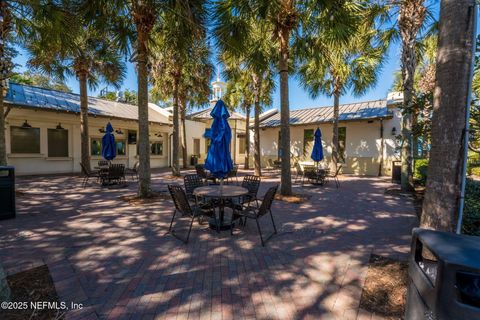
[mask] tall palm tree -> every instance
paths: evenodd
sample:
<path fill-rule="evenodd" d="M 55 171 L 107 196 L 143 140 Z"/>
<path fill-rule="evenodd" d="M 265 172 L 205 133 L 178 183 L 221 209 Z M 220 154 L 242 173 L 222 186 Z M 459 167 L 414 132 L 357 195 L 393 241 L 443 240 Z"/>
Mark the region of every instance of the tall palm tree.
<path fill-rule="evenodd" d="M 151 54 L 151 48 L 153 41 L 152 36 L 153 30 L 161 24 L 160 15 L 168 11 L 174 16 L 175 11 L 171 12 L 171 7 L 167 6 L 172 3 L 165 0 L 126 0 L 122 1 L 100 0 L 81 0 L 82 7 L 92 19 L 99 16 L 105 16 L 109 18 L 108 25 L 112 26 L 115 30 L 120 44 L 126 44 L 124 50 L 130 49 L 132 53 L 130 57 L 130 61 L 136 64 L 138 83 L 137 93 L 139 130 L 138 131 L 139 173 L 138 197 L 148 197 L 151 193 L 150 151 L 149 132 L 148 109 L 148 102 L 149 58 Z"/>
<path fill-rule="evenodd" d="M 308 28 L 308 24 L 313 21 L 324 24 L 330 36 L 329 41 L 342 41 L 351 34 L 354 29 L 355 25 L 351 18 L 351 7 L 355 7 L 358 1 L 348 0 L 340 2 L 336 0 L 322 0 L 318 1 L 310 0 L 305 1 L 287 0 L 274 0 L 270 1 L 254 0 L 228 0 L 217 3 L 219 25 L 223 21 L 228 20 L 237 25 L 236 29 L 224 34 L 223 39 L 229 36 L 233 40 L 228 43 L 239 53 L 247 48 L 248 41 L 244 41 L 248 34 L 248 19 L 265 22 L 266 27 L 263 33 L 264 37 L 271 39 L 278 55 L 274 61 L 277 65 L 277 70 L 280 74 L 280 94 L 281 142 L 280 149 L 282 166 L 281 181 L 281 195 L 288 195 L 292 193 L 290 162 L 289 95 L 288 81 L 291 71 L 295 57 L 291 55 L 292 41 L 297 37 L 301 37 Z"/>
<path fill-rule="evenodd" d="M 239 80 L 243 87 L 241 91 L 252 89 L 246 96 L 246 101 L 254 104 L 254 162 L 256 175 L 261 175 L 260 136 L 260 114 L 262 110 L 262 104 L 270 104 L 271 94 L 274 88 L 273 76 L 274 70 L 273 62 L 276 57 L 276 45 L 267 37 L 265 37 L 265 33 L 269 31 L 269 24 L 264 20 L 260 20 L 249 17 L 244 18 L 240 21 L 235 19 L 233 11 L 222 12 L 222 19 L 216 27 L 215 31 L 221 51 L 220 59 L 225 63 L 227 77 L 234 81 Z M 237 45 L 233 43 L 230 36 L 238 27 L 239 23 L 241 23 L 244 35 L 242 38 L 241 51 L 237 51 Z"/>
<path fill-rule="evenodd" d="M 113 39 L 113 34 L 107 30 L 100 28 L 96 25 L 85 20 L 81 13 L 70 10 L 64 10 L 66 17 L 71 24 L 70 28 L 57 31 L 56 35 L 43 36 L 34 31 L 30 36 L 30 41 L 25 45 L 30 57 L 28 64 L 32 67 L 41 70 L 62 80 L 69 75 L 75 75 L 79 82 L 80 104 L 81 157 L 81 163 L 90 170 L 89 132 L 88 119 L 88 98 L 87 85 L 94 89 L 100 81 L 119 87 L 126 74 L 126 68 L 121 55 Z M 57 39 L 61 32 L 68 34 L 68 42 Z"/>
<path fill-rule="evenodd" d="M 3 99 L 5 93 L 6 81 L 11 75 L 14 64 L 13 65 L 12 60 L 16 53 L 14 48 L 14 44 L 21 44 L 28 38 L 27 36 L 34 27 L 33 22 L 36 21 L 48 20 L 50 22 L 48 26 L 42 29 L 37 29 L 36 31 L 46 35 L 57 30 L 60 30 L 66 27 L 65 21 L 62 19 L 59 7 L 55 4 L 44 5 L 43 1 L 37 0 L 26 1 L 18 0 L 0 1 L 0 165 L 7 165 L 5 130 L 5 121 L 10 109 L 4 110 Z"/>
<path fill-rule="evenodd" d="M 228 78 L 226 99 L 228 99 L 231 105 L 236 106 L 241 105 L 245 113 L 247 118 L 245 130 L 246 132 L 246 141 L 247 149 L 245 161 L 245 169 L 249 169 L 248 165 L 250 154 L 249 148 L 250 140 L 249 134 L 250 130 L 250 116 L 252 102 L 254 106 L 254 164 L 255 174 L 261 176 L 260 130 L 260 121 L 259 116 L 262 111 L 264 106 L 271 104 L 271 95 L 275 87 L 273 76 L 273 69 L 264 67 L 267 65 L 260 66 L 246 62 L 251 58 L 249 51 L 245 51 L 243 57 L 228 55 L 227 51 L 220 57 L 226 67 L 225 73 Z M 252 48 L 257 48 L 253 51 L 260 51 L 265 49 L 258 50 L 258 45 L 252 46 Z M 269 54 L 267 49 L 263 54 Z"/>
<path fill-rule="evenodd" d="M 159 60 L 158 67 L 164 70 L 164 76 L 171 78 L 171 96 L 173 100 L 173 132 L 172 171 L 173 175 L 180 176 L 180 171 L 179 159 L 180 143 L 179 117 L 180 115 L 180 93 L 182 81 L 189 60 L 194 58 L 191 54 L 194 44 L 199 41 L 205 41 L 206 2 L 203 0 L 187 1 L 183 0 L 176 0 L 167 4 L 165 12 L 161 16 L 161 23 L 155 33 L 155 58 Z"/>
<path fill-rule="evenodd" d="M 184 61 L 182 76 L 179 80 L 178 85 L 178 105 L 181 123 L 182 133 L 182 149 L 183 167 L 186 168 L 188 164 L 186 147 L 187 143 L 186 138 L 186 127 L 185 123 L 187 110 L 196 107 L 200 107 L 209 103 L 210 83 L 213 67 L 210 62 L 210 52 L 204 38 L 200 37 L 192 42 Z M 152 57 L 152 68 L 151 77 L 153 86 L 151 90 L 153 97 L 157 100 L 165 101 L 173 98 L 173 91 L 172 91 L 174 79 L 170 72 L 172 60 L 167 59 L 164 50 L 155 50 Z"/>
<path fill-rule="evenodd" d="M 243 69 L 237 64 L 230 65 L 224 61 L 225 65 L 227 65 L 227 83 L 226 92 L 223 99 L 228 103 L 226 104 L 240 109 L 244 112 L 246 117 L 245 126 L 246 139 L 245 140 L 246 145 L 245 156 L 244 169 L 249 170 L 250 154 L 250 117 L 253 98 L 252 96 L 251 77 L 249 73 Z M 231 72 L 231 66 L 235 72 Z"/>
<path fill-rule="evenodd" d="M 424 4 L 425 0 L 402 0 L 399 5 L 399 15 L 398 20 L 401 42 L 402 40 L 402 50 L 401 61 L 402 67 L 403 99 L 402 135 L 403 139 L 401 154 L 402 158 L 401 183 L 402 190 L 409 191 L 413 190 L 413 154 L 412 131 L 412 113 L 414 89 L 414 79 L 417 62 L 415 49 L 419 32 L 424 23 L 427 12 L 427 10 Z"/>
<path fill-rule="evenodd" d="M 320 94 L 324 94 L 334 97 L 334 108 L 332 144 L 332 160 L 336 169 L 339 161 L 338 123 L 340 99 L 341 95 L 351 89 L 356 96 L 361 95 L 375 84 L 384 59 L 387 46 L 381 40 L 381 33 L 375 26 L 375 20 L 364 11 L 360 11 L 359 16 L 359 27 L 356 33 L 348 41 L 331 43 L 326 40 L 321 25 L 300 43 L 297 48 L 299 52 L 301 63 L 299 72 L 301 82 L 314 99 Z"/>
<path fill-rule="evenodd" d="M 421 223 L 422 227 L 453 232 L 457 226 L 458 213 L 462 200 L 462 178 L 465 171 L 463 160 L 466 155 L 465 145 L 467 122 L 467 116 L 472 72 L 474 36 L 476 28 L 474 24 L 476 20 L 475 0 L 442 0 L 440 10 L 439 35 L 436 69 L 436 83 L 434 95 L 434 105 L 432 119 L 431 150 L 427 178 L 426 191 L 422 211 Z"/>

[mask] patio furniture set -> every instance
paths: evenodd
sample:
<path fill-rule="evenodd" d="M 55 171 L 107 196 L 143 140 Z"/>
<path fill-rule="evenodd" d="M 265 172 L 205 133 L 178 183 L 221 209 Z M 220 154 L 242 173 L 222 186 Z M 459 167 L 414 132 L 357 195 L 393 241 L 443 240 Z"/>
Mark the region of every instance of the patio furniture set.
<path fill-rule="evenodd" d="M 207 217 L 209 226 L 218 233 L 223 230 L 230 230 L 230 234 L 233 235 L 235 224 L 245 227 L 249 219 L 255 220 L 259 234 L 262 246 L 277 232 L 271 208 L 278 186 L 270 187 L 260 202 L 257 196 L 261 181 L 260 177 L 252 175 L 248 175 L 244 177 L 240 185 L 229 183 L 224 185 L 222 180 L 218 185 L 205 170 L 200 170 L 202 175 L 196 174 L 189 174 L 184 177 L 184 188 L 178 185 L 169 185 L 168 188 L 175 206 L 171 221 L 169 228 L 169 232 L 184 243 L 188 243 L 194 220 L 198 219 L 199 224 L 204 224 Z M 190 221 L 187 234 L 184 238 L 178 235 L 174 229 L 174 224 L 177 214 L 190 218 Z M 270 215 L 274 231 L 265 238 L 260 227 L 259 219 L 266 215 Z M 231 213 L 228 218 L 225 214 L 227 208 Z"/>
<path fill-rule="evenodd" d="M 96 170 L 90 170 L 81 163 L 80 163 L 82 171 L 84 177 L 82 185 L 85 189 L 87 183 L 90 178 L 96 179 L 96 181 L 100 182 L 102 186 L 117 185 L 126 183 L 126 175 L 130 175 L 133 180 L 138 179 L 138 162 L 136 162 L 133 168 L 126 168 L 124 164 L 112 163 L 111 161 L 103 160 L 99 160 L 97 165 L 94 169 Z"/>
<path fill-rule="evenodd" d="M 340 185 L 339 181 L 338 176 L 342 168 L 339 164 L 334 172 L 327 168 L 323 168 L 313 165 L 301 165 L 300 163 L 296 163 L 295 166 L 296 173 L 295 182 L 301 181 L 302 187 L 306 181 L 311 183 L 315 185 L 325 185 L 332 179 L 335 183 L 337 189 Z"/>

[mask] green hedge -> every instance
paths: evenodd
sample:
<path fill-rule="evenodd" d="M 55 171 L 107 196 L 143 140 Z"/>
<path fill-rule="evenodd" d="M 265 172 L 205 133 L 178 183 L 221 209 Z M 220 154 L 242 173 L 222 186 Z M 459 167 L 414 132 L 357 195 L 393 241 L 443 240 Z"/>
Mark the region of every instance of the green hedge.
<path fill-rule="evenodd" d="M 414 162 L 414 180 L 418 183 L 422 185 L 425 185 L 427 177 L 428 161 L 428 159 L 415 159 Z"/>
<path fill-rule="evenodd" d="M 471 235 L 480 236 L 480 181 L 476 181 L 468 178 L 465 190 L 465 200 L 464 215 L 462 229 L 463 234 Z"/>

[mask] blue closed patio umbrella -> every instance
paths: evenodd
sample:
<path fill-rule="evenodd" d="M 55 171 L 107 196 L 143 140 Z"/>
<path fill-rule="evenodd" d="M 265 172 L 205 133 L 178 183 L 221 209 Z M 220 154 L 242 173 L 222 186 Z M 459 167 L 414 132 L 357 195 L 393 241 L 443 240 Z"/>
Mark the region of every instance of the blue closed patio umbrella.
<path fill-rule="evenodd" d="M 115 138 L 113 134 L 113 128 L 110 122 L 109 122 L 106 127 L 106 132 L 102 139 L 102 156 L 107 160 L 113 160 L 116 156 L 116 152 L 117 150 L 116 145 Z"/>
<path fill-rule="evenodd" d="M 319 128 L 317 128 L 314 134 L 314 144 L 311 156 L 311 159 L 316 162 L 322 161 L 324 157 L 323 153 L 323 149 L 321 136 L 321 132 Z"/>
<path fill-rule="evenodd" d="M 213 109 L 210 114 L 214 118 L 210 131 L 211 145 L 210 145 L 205 163 L 205 168 L 209 170 L 214 177 L 221 179 L 225 178 L 233 168 L 233 164 L 230 152 L 231 130 L 227 119 L 231 116 L 230 115 L 223 101 L 219 100 Z"/>

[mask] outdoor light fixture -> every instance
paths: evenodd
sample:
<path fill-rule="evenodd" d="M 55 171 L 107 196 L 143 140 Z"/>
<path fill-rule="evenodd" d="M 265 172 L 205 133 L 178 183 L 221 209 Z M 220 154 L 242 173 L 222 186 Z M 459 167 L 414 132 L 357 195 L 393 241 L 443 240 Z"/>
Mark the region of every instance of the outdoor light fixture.
<path fill-rule="evenodd" d="M 25 121 L 22 125 L 22 128 L 31 128 L 32 127 L 27 121 L 26 119 Z"/>
<path fill-rule="evenodd" d="M 61 123 L 59 123 L 56 127 L 57 130 L 64 130 L 64 129 L 61 125 Z"/>
<path fill-rule="evenodd" d="M 106 132 L 104 128 L 100 128 L 99 131 L 101 133 L 105 133 Z"/>
<path fill-rule="evenodd" d="M 115 130 L 116 133 L 120 135 L 123 135 L 124 134 L 122 130 L 120 129 Z"/>
<path fill-rule="evenodd" d="M 396 136 L 397 131 L 396 133 L 396 127 L 393 127 L 391 131 L 391 135 L 394 136 Z"/>

